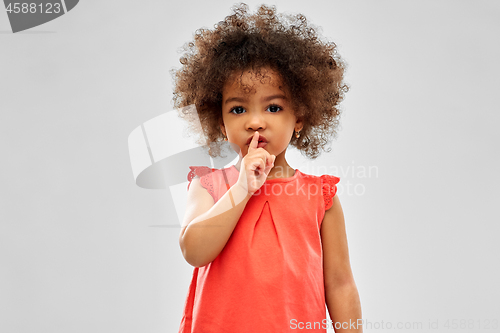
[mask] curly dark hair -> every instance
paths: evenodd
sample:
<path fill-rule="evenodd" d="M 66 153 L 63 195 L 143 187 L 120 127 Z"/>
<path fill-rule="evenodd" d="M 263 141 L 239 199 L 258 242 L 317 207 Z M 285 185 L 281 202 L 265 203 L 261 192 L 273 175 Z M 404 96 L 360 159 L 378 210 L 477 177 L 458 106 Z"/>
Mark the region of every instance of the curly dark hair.
<path fill-rule="evenodd" d="M 317 32 L 319 28 L 308 23 L 302 14 L 292 15 L 277 14 L 274 6 L 261 5 L 255 14 L 248 14 L 248 5 L 241 3 L 232 8 L 233 13 L 214 26 L 213 30 L 201 28 L 195 32 L 194 40 L 184 45 L 183 49 L 184 53 L 180 59 L 182 67 L 172 71 L 174 82 L 174 106 L 179 109 L 179 116 L 192 122 L 199 119 L 198 127 L 191 123 L 197 134 L 204 134 L 202 145 L 208 145 L 210 156 L 215 157 L 220 154 L 223 137 L 220 127 L 222 120 L 222 87 L 235 71 L 258 70 L 264 67 L 269 67 L 276 71 L 292 97 L 292 104 L 296 118 L 304 120 L 300 138 L 292 137 L 290 143 L 308 157 L 314 159 L 318 157 L 321 149 L 328 152 L 324 147 L 336 136 L 341 112 L 339 105 L 349 88 L 343 81 L 345 63 L 338 54 L 336 44 L 322 39 Z"/>

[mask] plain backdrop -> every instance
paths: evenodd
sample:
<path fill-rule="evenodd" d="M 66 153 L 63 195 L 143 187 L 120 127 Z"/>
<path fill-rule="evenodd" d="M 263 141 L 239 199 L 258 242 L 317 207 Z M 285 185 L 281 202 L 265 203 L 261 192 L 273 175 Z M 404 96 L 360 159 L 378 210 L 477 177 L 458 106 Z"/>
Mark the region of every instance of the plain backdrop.
<path fill-rule="evenodd" d="M 165 190 L 145 190 L 134 184 L 127 145 L 128 134 L 143 122 L 172 109 L 172 81 L 169 70 L 179 67 L 180 48 L 201 27 L 209 28 L 229 14 L 233 1 L 81 1 L 71 12 L 51 22 L 20 33 L 12 34 L 5 9 L 0 8 L 0 332 L 177 332 L 193 268 L 183 258 L 178 245 L 179 228 L 160 226 L 179 223 Z M 335 42 L 348 65 L 346 80 L 351 87 L 342 106 L 342 124 L 338 138 L 331 143 L 332 151 L 311 162 L 291 148 L 287 154 L 291 166 L 309 174 L 329 173 L 341 177 L 338 194 L 344 209 L 352 267 L 362 303 L 363 317 L 373 325 L 371 331 L 383 332 L 402 324 L 401 332 L 436 332 L 428 323 L 438 323 L 440 331 L 477 332 L 500 321 L 499 218 L 499 136 L 500 47 L 498 40 L 500 9 L 499 1 L 271 1 L 281 13 L 303 13 L 311 23 L 322 27 L 322 35 Z M 249 1 L 252 12 L 260 2 Z M 452 320 L 462 329 L 452 330 Z"/>

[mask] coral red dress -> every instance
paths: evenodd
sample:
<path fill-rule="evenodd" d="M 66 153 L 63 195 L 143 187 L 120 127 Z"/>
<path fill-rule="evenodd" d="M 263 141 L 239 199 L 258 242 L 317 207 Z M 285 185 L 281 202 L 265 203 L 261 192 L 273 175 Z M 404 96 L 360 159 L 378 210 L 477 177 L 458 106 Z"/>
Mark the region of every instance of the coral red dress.
<path fill-rule="evenodd" d="M 323 268 L 323 261 L 320 228 L 326 210 L 330 208 L 337 189 L 338 177 L 328 175 L 316 176 L 304 174 L 297 169 L 293 177 L 269 179 L 262 186 L 249 200 L 233 232 L 221 253 L 210 263 L 194 270 L 183 313 L 179 333 L 266 333 L 295 332 L 301 328 L 312 327 L 307 332 L 325 332 L 329 319 L 326 314 Z M 217 202 L 238 179 L 239 173 L 235 166 L 218 170 L 205 167 L 190 167 L 188 178 L 190 184 L 195 175 L 200 176 L 200 182 Z"/>

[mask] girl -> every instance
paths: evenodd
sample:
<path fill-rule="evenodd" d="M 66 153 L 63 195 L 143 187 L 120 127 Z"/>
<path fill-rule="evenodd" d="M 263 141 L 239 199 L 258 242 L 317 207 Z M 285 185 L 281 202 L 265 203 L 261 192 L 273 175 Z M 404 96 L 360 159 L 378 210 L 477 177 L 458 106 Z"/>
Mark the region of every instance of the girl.
<path fill-rule="evenodd" d="M 178 109 L 194 104 L 197 108 L 183 108 L 182 117 L 201 121 L 202 136 L 210 146 L 209 153 L 213 158 L 219 155 L 222 140 L 228 141 L 240 158 L 236 165 L 218 170 L 201 166 L 192 168 L 188 175 L 188 204 L 179 239 L 182 254 L 188 263 L 195 267 L 183 313 L 179 333 L 206 333 L 287 332 L 305 328 L 309 332 L 326 332 L 326 328 L 334 326 L 337 332 L 361 332 L 361 311 L 358 293 L 350 268 L 343 213 L 336 191 L 339 178 L 331 175 L 315 176 L 305 174 L 287 164 L 285 156 L 288 145 L 292 145 L 311 158 L 316 158 L 320 151 L 336 133 L 340 114 L 338 106 L 348 88 L 343 82 L 344 65 L 334 43 L 321 41 L 316 32 L 302 15 L 290 16 L 277 15 L 274 7 L 261 6 L 255 14 L 249 15 L 245 4 L 239 4 L 224 21 L 218 23 L 213 30 L 201 29 L 196 32 L 194 41 L 186 45 L 186 52 L 180 61 L 184 67 L 173 73 L 176 82 L 174 101 Z M 326 318 L 325 302 L 332 320 Z"/>

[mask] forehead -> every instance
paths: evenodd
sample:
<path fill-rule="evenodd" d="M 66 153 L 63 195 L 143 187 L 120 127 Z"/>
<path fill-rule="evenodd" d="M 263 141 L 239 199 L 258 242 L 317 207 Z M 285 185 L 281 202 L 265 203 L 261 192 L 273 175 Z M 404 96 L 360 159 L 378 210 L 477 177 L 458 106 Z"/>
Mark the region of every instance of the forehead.
<path fill-rule="evenodd" d="M 223 93 L 234 92 L 236 91 L 246 93 L 255 93 L 255 87 L 261 85 L 266 86 L 266 88 L 282 89 L 283 82 L 280 76 L 276 71 L 269 68 L 261 68 L 256 70 L 250 69 L 234 72 L 230 75 L 223 88 Z"/>

